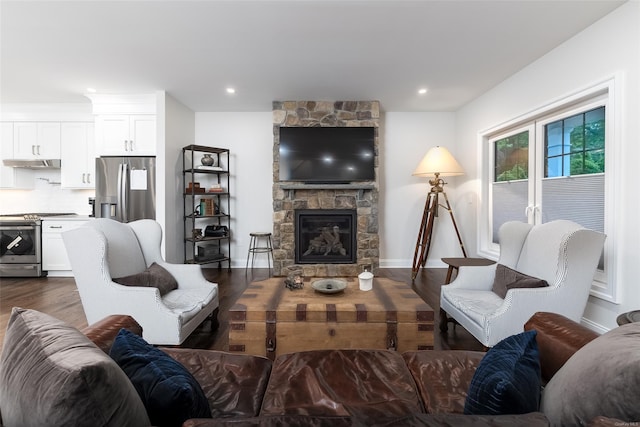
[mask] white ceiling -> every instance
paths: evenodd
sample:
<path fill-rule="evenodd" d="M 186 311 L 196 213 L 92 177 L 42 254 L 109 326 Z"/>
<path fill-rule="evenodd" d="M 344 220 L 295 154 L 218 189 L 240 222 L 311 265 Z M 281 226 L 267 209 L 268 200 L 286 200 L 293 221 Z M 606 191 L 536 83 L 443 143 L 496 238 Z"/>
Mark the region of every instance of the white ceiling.
<path fill-rule="evenodd" d="M 614 0 L 583 0 L 563 1 L 523 0 L 375 1 L 371 0 L 199 1 L 0 1 L 0 103 L 68 103 L 89 102 L 83 95 L 90 86 L 102 93 L 145 93 L 164 90 L 194 111 L 270 111 L 272 100 L 379 100 L 385 111 L 453 111 L 507 78 L 625 2 Z M 232 96 L 224 91 L 231 85 L 238 91 Z M 428 87 L 427 95 L 417 95 L 418 88 Z"/>

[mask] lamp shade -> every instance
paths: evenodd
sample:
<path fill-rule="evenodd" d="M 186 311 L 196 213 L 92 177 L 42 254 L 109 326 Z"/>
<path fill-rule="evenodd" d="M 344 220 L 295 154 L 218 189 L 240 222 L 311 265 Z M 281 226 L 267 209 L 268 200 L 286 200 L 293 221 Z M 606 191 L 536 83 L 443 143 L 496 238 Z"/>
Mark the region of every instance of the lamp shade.
<path fill-rule="evenodd" d="M 463 175 L 464 171 L 460 165 L 446 148 L 438 146 L 435 146 L 429 150 L 414 171 L 412 175 L 417 176 L 433 176 L 437 174 L 442 177 Z"/>

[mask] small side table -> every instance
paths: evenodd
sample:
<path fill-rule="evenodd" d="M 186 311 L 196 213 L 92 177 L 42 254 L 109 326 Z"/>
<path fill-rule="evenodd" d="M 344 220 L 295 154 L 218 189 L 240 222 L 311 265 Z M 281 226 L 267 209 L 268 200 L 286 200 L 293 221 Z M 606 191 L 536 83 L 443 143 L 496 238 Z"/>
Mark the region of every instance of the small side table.
<path fill-rule="evenodd" d="M 441 258 L 442 261 L 449 266 L 448 268 L 447 275 L 445 280 L 445 284 L 450 284 L 452 274 L 454 270 L 458 271 L 459 267 L 464 266 L 484 266 L 491 265 L 496 262 L 485 258 Z"/>
<path fill-rule="evenodd" d="M 445 281 L 445 284 L 449 284 L 454 270 L 458 271 L 459 267 L 466 266 L 485 266 L 494 264 L 494 261 L 484 258 L 469 258 L 465 257 L 463 258 L 440 258 L 444 263 L 448 265 L 448 269 Z M 448 323 L 451 322 L 454 324 L 454 328 L 457 323 L 455 319 L 449 318 L 446 312 L 440 307 L 440 322 L 439 326 L 441 332 L 446 333 L 448 329 Z"/>
<path fill-rule="evenodd" d="M 640 322 L 640 310 L 636 310 L 632 311 L 620 314 L 617 318 L 616 321 L 619 326 L 630 323 L 639 322 Z"/>

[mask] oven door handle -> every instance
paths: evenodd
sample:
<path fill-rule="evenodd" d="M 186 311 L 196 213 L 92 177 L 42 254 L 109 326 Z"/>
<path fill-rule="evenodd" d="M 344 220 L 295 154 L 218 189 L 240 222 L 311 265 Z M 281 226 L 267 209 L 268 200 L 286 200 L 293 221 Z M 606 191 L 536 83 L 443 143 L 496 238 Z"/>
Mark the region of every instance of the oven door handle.
<path fill-rule="evenodd" d="M 4 264 L 0 265 L 0 271 L 17 270 L 33 270 L 37 269 L 37 265 L 35 264 Z M 1 278 L 3 276 L 1 275 L 0 275 Z"/>
<path fill-rule="evenodd" d="M 33 225 L 16 226 L 14 225 L 0 225 L 0 231 L 31 231 L 35 230 L 35 226 Z"/>

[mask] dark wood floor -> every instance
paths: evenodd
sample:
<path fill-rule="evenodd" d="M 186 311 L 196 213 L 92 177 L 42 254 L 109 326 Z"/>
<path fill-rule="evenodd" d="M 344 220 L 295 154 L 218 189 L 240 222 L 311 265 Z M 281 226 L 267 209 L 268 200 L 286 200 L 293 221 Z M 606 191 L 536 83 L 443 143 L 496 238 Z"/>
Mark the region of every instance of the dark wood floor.
<path fill-rule="evenodd" d="M 87 326 L 77 290 L 73 278 L 64 278 L 49 277 L 36 279 L 24 278 L 0 278 L 0 346 L 4 339 L 4 333 L 13 306 L 33 309 L 49 314 L 78 328 Z M 183 343 L 182 347 L 224 350 L 228 349 L 228 310 L 252 281 L 266 279 L 268 275 L 268 269 L 256 269 L 245 274 L 245 269 L 220 270 L 216 269 L 205 269 L 204 273 L 208 280 L 219 284 L 220 312 L 218 318 L 220 328 L 211 332 L 211 325 L 207 321 L 200 327 Z M 455 329 L 450 324 L 448 334 L 439 334 L 438 317 L 440 286 L 444 281 L 447 269 L 421 269 L 413 284 L 413 288 L 436 312 L 435 338 L 434 349 L 450 349 L 483 350 L 482 345 L 459 325 Z M 411 284 L 411 269 L 380 269 L 376 275 Z"/>

